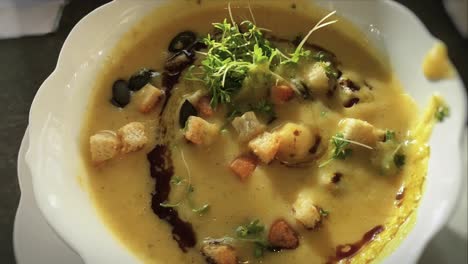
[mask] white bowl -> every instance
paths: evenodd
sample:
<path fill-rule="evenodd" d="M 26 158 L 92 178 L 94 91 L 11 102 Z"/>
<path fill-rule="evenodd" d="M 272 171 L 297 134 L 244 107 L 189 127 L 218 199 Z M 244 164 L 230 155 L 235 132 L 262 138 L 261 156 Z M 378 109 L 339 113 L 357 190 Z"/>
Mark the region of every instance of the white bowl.
<path fill-rule="evenodd" d="M 40 87 L 31 108 L 29 122 L 29 138 L 31 143 L 26 156 L 27 163 L 32 173 L 34 192 L 38 205 L 48 222 L 64 241 L 69 245 L 88 263 L 135 263 L 139 260 L 115 239 L 98 216 L 89 196 L 80 186 L 76 176 L 84 172 L 80 169 L 79 134 L 93 82 L 105 56 L 124 33 L 149 12 L 166 1 L 131 0 L 118 0 L 105 5 L 89 14 L 78 23 L 65 41 L 55 70 Z M 452 109 L 450 118 L 435 128 L 430 144 L 432 148 L 425 194 L 420 205 L 417 222 L 413 230 L 396 251 L 385 260 L 390 263 L 414 263 L 428 241 L 446 222 L 456 201 L 462 174 L 460 147 L 460 141 L 466 118 L 465 91 L 459 78 L 435 83 L 427 81 L 422 75 L 420 66 L 425 54 L 437 40 L 432 37 L 415 15 L 402 6 L 393 2 L 383 1 L 321 1 L 322 5 L 336 10 L 353 21 L 371 36 L 388 55 L 396 73 L 406 89 L 420 106 L 424 106 L 432 93 L 438 91 L 444 96 Z"/>

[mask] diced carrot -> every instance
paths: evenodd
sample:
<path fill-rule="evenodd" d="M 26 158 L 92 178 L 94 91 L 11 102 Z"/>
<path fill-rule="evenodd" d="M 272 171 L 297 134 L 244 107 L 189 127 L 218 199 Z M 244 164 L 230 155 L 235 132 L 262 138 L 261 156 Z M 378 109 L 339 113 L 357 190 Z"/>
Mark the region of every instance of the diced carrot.
<path fill-rule="evenodd" d="M 239 177 L 241 181 L 245 181 L 248 177 L 252 175 L 252 174 L 256 168 L 257 164 L 257 160 L 252 157 L 246 156 L 241 156 L 232 161 L 230 165 L 230 169 Z"/>
<path fill-rule="evenodd" d="M 274 104 L 282 104 L 290 100 L 291 100 L 294 95 L 294 91 L 293 90 L 290 86 L 284 85 L 276 85 L 271 88 L 271 98 Z"/>
<path fill-rule="evenodd" d="M 206 118 L 211 117 L 214 113 L 214 111 L 210 104 L 210 98 L 207 96 L 202 96 L 198 101 L 196 107 L 198 111 L 201 116 Z"/>

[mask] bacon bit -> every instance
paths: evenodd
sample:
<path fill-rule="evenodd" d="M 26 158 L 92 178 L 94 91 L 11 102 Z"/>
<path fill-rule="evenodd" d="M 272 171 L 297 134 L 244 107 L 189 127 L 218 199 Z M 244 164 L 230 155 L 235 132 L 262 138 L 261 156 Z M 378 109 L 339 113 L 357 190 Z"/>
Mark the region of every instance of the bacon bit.
<path fill-rule="evenodd" d="M 279 105 L 291 100 L 294 95 L 294 91 L 293 90 L 290 86 L 284 85 L 277 85 L 272 87 L 271 92 L 271 98 L 273 103 Z"/>
<path fill-rule="evenodd" d="M 230 165 L 230 169 L 238 176 L 241 181 L 245 181 L 248 177 L 250 177 L 256 168 L 257 164 L 257 160 L 255 158 L 248 156 L 241 156 L 232 161 Z"/>
<path fill-rule="evenodd" d="M 210 104 L 211 99 L 207 96 L 202 96 L 198 101 L 196 105 L 196 107 L 199 113 L 202 117 L 207 118 L 211 117 L 214 113 L 214 111 Z"/>
<path fill-rule="evenodd" d="M 353 106 L 359 102 L 361 100 L 358 98 L 352 98 L 350 99 L 346 102 L 345 102 L 343 106 L 346 108 L 349 108 Z"/>

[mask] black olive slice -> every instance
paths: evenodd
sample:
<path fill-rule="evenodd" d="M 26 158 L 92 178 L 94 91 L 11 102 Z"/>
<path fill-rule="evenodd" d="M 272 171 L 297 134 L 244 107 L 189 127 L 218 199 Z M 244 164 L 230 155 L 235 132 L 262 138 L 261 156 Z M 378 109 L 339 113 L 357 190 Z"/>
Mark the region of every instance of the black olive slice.
<path fill-rule="evenodd" d="M 195 107 L 187 100 L 185 100 L 181 107 L 179 114 L 179 124 L 181 128 L 184 128 L 187 121 L 190 116 L 197 116 L 198 114 L 198 113 Z"/>
<path fill-rule="evenodd" d="M 174 37 L 170 43 L 168 49 L 171 52 L 175 53 L 183 50 L 186 49 L 195 42 L 196 42 L 197 38 L 196 34 L 194 32 L 190 31 L 183 31 Z"/>
<path fill-rule="evenodd" d="M 112 96 L 111 103 L 119 107 L 125 107 L 130 101 L 130 91 L 127 82 L 123 80 L 118 80 L 116 81 L 115 81 L 112 87 Z"/>
<path fill-rule="evenodd" d="M 150 69 L 144 69 L 146 68 L 142 69 L 138 72 L 130 77 L 128 86 L 130 90 L 134 91 L 138 91 L 148 83 L 149 83 L 152 78 L 160 74 L 155 71 Z"/>

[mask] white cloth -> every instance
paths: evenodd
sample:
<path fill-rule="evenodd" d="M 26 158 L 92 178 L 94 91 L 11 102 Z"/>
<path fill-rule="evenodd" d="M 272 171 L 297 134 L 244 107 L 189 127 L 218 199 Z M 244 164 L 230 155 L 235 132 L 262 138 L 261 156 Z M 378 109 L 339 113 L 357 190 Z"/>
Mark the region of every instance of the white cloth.
<path fill-rule="evenodd" d="M 19 37 L 29 35 L 42 35 L 54 31 L 57 27 L 65 0 L 0 0 L 0 39 Z"/>

